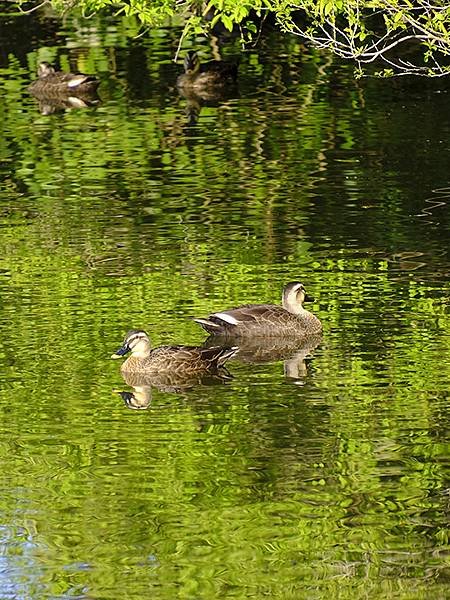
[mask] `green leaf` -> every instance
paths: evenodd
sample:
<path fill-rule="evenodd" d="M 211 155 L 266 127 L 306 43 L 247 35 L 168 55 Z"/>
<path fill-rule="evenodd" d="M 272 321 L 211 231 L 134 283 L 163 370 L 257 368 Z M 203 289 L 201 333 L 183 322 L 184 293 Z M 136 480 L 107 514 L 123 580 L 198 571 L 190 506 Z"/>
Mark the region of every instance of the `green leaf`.
<path fill-rule="evenodd" d="M 230 16 L 226 14 L 222 14 L 221 17 L 222 22 L 227 30 L 231 32 L 233 29 L 234 24 L 233 20 Z"/>

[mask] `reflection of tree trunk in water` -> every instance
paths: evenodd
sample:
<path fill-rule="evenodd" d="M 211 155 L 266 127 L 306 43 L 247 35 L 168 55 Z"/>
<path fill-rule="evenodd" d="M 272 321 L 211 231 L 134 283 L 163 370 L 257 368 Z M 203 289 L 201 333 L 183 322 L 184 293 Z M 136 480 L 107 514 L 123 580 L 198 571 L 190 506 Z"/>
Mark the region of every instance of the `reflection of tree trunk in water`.
<path fill-rule="evenodd" d="M 222 59 L 221 54 L 220 56 L 220 51 L 218 43 L 218 38 L 214 35 L 213 34 L 210 38 L 210 45 L 212 53 L 213 59 L 216 60 L 221 61 Z"/>
<path fill-rule="evenodd" d="M 108 52 L 109 56 L 109 65 L 108 65 L 110 72 L 114 74 L 116 77 L 117 71 L 117 65 L 115 48 L 111 47 Z"/>
<path fill-rule="evenodd" d="M 266 232 L 265 236 L 266 242 L 266 255 L 268 260 L 272 261 L 274 253 L 274 235 L 273 198 L 284 182 L 280 179 L 274 189 L 270 191 L 266 198 L 265 223 Z M 266 110 L 257 111 L 258 117 L 254 119 L 255 127 L 255 152 L 264 161 L 263 143 L 269 128 L 268 123 L 271 113 L 270 109 Z M 314 102 L 314 95 L 317 89 L 318 85 L 325 83 L 328 76 L 328 69 L 333 61 L 333 54 L 328 54 L 324 63 L 318 67 L 318 76 L 314 85 L 310 85 L 301 105 L 302 109 L 307 110 Z M 328 132 L 321 149 L 317 153 L 317 171 L 326 171 L 327 165 L 326 152 L 335 146 L 334 142 L 335 136 L 333 127 L 331 127 Z M 274 76 L 275 84 L 284 91 L 285 87 L 282 81 L 282 72 L 281 67 L 274 70 Z M 305 189 L 312 189 L 315 184 L 314 178 L 309 178 L 305 184 Z"/>
<path fill-rule="evenodd" d="M 267 204 L 266 203 L 265 220 L 266 231 L 265 238 L 265 243 L 266 255 L 268 263 L 272 263 L 273 262 L 275 243 L 273 228 L 273 194 L 270 192 Z"/>

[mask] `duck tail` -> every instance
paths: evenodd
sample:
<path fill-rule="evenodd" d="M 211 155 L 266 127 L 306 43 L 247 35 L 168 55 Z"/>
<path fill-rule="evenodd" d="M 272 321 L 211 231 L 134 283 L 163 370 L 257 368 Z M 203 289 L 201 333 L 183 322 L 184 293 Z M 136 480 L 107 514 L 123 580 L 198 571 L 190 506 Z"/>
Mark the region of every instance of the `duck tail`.
<path fill-rule="evenodd" d="M 232 358 L 238 352 L 239 348 L 238 346 L 227 347 L 221 346 L 219 348 L 218 346 L 203 349 L 202 354 L 217 368 L 222 367 L 226 361 Z"/>
<path fill-rule="evenodd" d="M 96 77 L 90 75 L 80 74 L 75 74 L 67 83 L 67 87 L 71 90 L 77 90 L 84 89 L 95 90 L 99 86 L 100 82 Z"/>
<path fill-rule="evenodd" d="M 233 357 L 237 354 L 239 350 L 239 346 L 234 346 L 230 347 L 223 347 L 221 352 L 217 360 L 217 364 L 219 367 L 221 366 L 227 361 Z"/>
<path fill-rule="evenodd" d="M 199 318 L 194 318 L 193 320 L 209 333 L 219 333 L 223 332 L 223 327 L 219 324 L 207 319 Z"/>

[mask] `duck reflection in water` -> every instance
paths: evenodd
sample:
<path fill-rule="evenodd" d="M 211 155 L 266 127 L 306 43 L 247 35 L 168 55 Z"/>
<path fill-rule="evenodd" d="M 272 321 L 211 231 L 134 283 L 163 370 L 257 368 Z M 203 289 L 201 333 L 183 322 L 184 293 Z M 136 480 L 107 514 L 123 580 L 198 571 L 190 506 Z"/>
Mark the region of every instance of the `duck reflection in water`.
<path fill-rule="evenodd" d="M 152 397 L 152 388 L 155 388 L 165 393 L 174 393 L 179 394 L 187 392 L 199 386 L 208 386 L 225 384 L 234 378 L 224 366 L 223 366 L 214 372 L 208 373 L 193 374 L 179 373 L 152 373 L 148 374 L 140 373 L 121 372 L 125 383 L 133 389 L 132 391 L 118 391 L 126 406 L 131 409 L 146 409 L 150 406 Z"/>
<path fill-rule="evenodd" d="M 269 337 L 265 338 L 261 337 L 256 337 L 240 338 L 235 342 L 239 344 L 235 359 L 243 363 L 254 364 L 261 364 L 273 362 L 283 361 L 284 365 L 284 373 L 286 377 L 296 380 L 306 377 L 308 373 L 307 361 L 315 349 L 322 341 L 322 334 L 316 334 L 295 338 Z M 214 346 L 231 342 L 230 337 L 213 335 L 208 338 L 205 342 L 205 346 Z"/>
<path fill-rule="evenodd" d="M 146 409 L 150 406 L 151 402 L 151 386 L 136 386 L 133 391 L 116 391 L 121 397 L 127 407 L 134 410 L 141 410 Z"/>
<path fill-rule="evenodd" d="M 135 389 L 132 398 L 128 395 L 122 398 L 126 401 L 127 406 L 145 408 L 149 405 L 151 396 L 151 386 L 166 392 L 180 392 L 188 390 L 197 385 L 208 385 L 212 383 L 222 383 L 232 378 L 230 374 L 224 366 L 225 362 L 237 353 L 238 347 L 229 345 L 201 347 L 180 345 L 162 346 L 152 349 L 149 337 L 144 330 L 130 330 L 127 334 L 121 347 L 113 354 L 111 358 L 119 358 L 130 352 L 131 356 L 121 365 L 121 372 L 126 383 Z"/>
<path fill-rule="evenodd" d="M 39 64 L 38 73 L 38 79 L 29 86 L 28 91 L 39 101 L 39 109 L 42 114 L 47 115 L 69 109 L 78 108 L 87 108 L 99 103 L 100 101 L 97 91 L 100 81 L 93 76 L 80 73 L 68 73 L 57 71 L 47 62 L 43 62 Z"/>
<path fill-rule="evenodd" d="M 237 96 L 237 64 L 214 60 L 201 64 L 196 52 L 188 51 L 184 59 L 184 73 L 177 78 L 177 88 L 180 95 L 186 99 L 186 114 L 189 125 L 196 125 L 202 106 L 206 105 L 215 106 L 229 99 Z"/>
<path fill-rule="evenodd" d="M 39 110 L 42 115 L 48 115 L 59 112 L 63 112 L 67 110 L 75 109 L 88 108 L 99 104 L 101 101 L 98 95 L 94 92 L 89 95 L 85 94 L 82 96 L 69 96 L 65 95 L 50 97 L 41 96 L 33 94 L 38 101 Z"/>

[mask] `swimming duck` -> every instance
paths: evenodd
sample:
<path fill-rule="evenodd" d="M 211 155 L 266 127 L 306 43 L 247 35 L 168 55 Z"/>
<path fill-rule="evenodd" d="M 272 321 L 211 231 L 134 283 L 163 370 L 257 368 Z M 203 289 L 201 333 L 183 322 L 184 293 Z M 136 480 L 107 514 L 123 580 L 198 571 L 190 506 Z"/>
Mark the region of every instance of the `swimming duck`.
<path fill-rule="evenodd" d="M 53 66 L 46 62 L 41 62 L 38 67 L 38 79 L 29 86 L 29 91 L 36 95 L 50 95 L 70 93 L 72 94 L 92 92 L 96 90 L 100 82 L 98 79 L 93 76 L 80 73 L 65 73 L 60 71 L 56 71 Z"/>
<path fill-rule="evenodd" d="M 131 356 L 120 366 L 122 374 L 137 373 L 175 373 L 180 374 L 213 373 L 219 370 L 227 360 L 236 354 L 239 348 L 227 346 L 206 348 L 200 347 L 179 345 L 173 346 L 163 346 L 152 349 L 149 337 L 144 330 L 130 330 L 126 335 L 122 345 L 111 357 L 117 358 L 131 352 Z"/>
<path fill-rule="evenodd" d="M 313 299 L 307 295 L 303 284 L 296 282 L 291 282 L 284 287 L 282 297 L 282 306 L 270 304 L 250 304 L 227 310 L 214 313 L 207 318 L 194 318 L 208 333 L 225 335 L 230 337 L 249 336 L 261 336 L 265 337 L 276 336 L 303 336 L 316 334 L 322 332 L 322 325 L 319 319 L 310 312 L 303 308 L 303 302 Z"/>
<path fill-rule="evenodd" d="M 181 88 L 199 89 L 217 86 L 223 86 L 235 83 L 237 78 L 237 65 L 233 63 L 228 63 L 224 61 L 219 61 L 213 60 L 201 65 L 196 51 L 188 51 L 184 59 L 184 67 L 185 73 L 179 76 L 177 80 L 177 86 Z"/>

